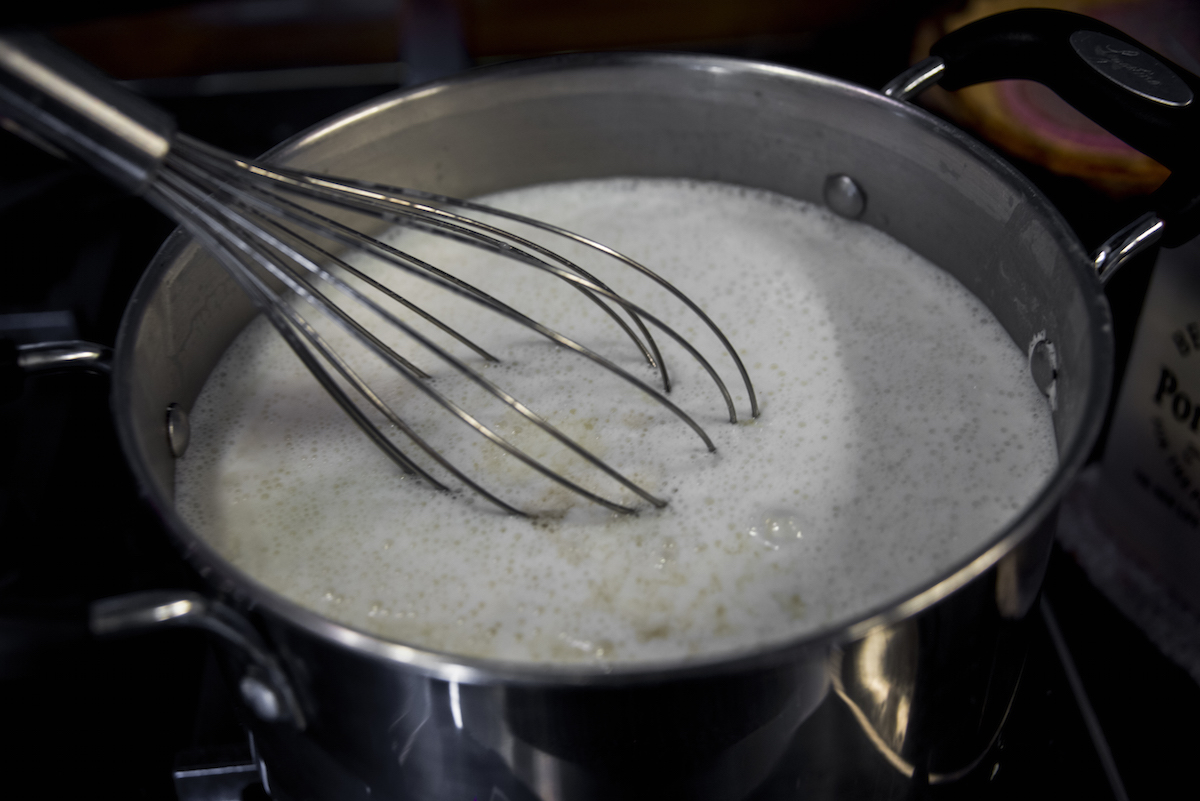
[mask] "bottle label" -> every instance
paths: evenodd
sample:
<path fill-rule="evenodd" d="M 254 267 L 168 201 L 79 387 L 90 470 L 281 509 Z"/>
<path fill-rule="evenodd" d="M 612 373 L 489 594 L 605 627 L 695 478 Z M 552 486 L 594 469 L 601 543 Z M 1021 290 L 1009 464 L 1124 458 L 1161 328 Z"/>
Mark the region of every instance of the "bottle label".
<path fill-rule="evenodd" d="M 1200 248 L 1194 244 L 1174 251 L 1163 250 L 1148 292 L 1106 446 L 1102 470 L 1106 506 L 1113 512 L 1110 533 L 1160 579 L 1200 610 L 1200 591 L 1193 577 L 1200 574 Z"/>

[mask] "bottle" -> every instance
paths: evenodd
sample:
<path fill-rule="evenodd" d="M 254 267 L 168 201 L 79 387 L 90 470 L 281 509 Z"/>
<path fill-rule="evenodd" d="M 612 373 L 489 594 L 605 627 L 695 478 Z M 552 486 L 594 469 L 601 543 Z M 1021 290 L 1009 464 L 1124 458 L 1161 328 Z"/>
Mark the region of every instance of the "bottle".
<path fill-rule="evenodd" d="M 1058 538 L 1065 549 L 1073 554 L 1094 585 L 1159 648 L 1200 683 L 1200 399 L 1200 243 L 1200 238 L 1181 248 L 1162 251 L 1150 283 L 1117 402 L 1102 461 L 1084 471 L 1064 501 L 1058 521 Z"/>
<path fill-rule="evenodd" d="M 1124 554 L 1132 559 L 1173 598 L 1200 615 L 1200 239 L 1184 247 L 1161 251 L 1146 297 L 1114 415 L 1093 500 L 1101 527 Z"/>

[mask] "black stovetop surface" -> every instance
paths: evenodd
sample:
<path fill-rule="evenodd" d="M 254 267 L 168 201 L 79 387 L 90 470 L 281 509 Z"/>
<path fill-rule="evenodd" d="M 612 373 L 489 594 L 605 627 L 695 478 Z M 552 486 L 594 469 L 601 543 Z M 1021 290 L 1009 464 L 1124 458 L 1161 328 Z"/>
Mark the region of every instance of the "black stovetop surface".
<path fill-rule="evenodd" d="M 245 738 L 203 635 L 185 630 L 114 641 L 94 641 L 85 630 L 86 605 L 94 599 L 141 589 L 201 586 L 139 494 L 118 447 L 109 412 L 107 378 L 77 374 L 30 377 L 20 396 L 0 403 L 0 786 L 7 797 L 14 787 L 36 787 L 37 797 L 175 798 L 174 767 L 245 750 Z M 973 773 L 953 785 L 926 787 L 875 772 L 824 774 L 813 764 L 781 772 L 755 798 L 797 798 L 834 789 L 845 798 L 1158 798 L 1176 793 L 1200 744 L 1200 689 L 1100 595 L 1069 556 L 1056 548 L 1021 687 L 997 744 Z M 4 134 L 0 136 L 0 239 L 4 244 L 0 335 L 24 341 L 75 338 L 114 343 L 122 310 L 142 270 L 173 226 L 145 204 Z M 167 100 L 184 130 L 239 152 L 256 153 L 311 123 L 386 90 L 384 86 Z M 1085 244 L 1098 240 L 1123 213 L 1082 187 L 1027 168 L 1076 226 Z M 1146 279 L 1146 270 L 1109 290 L 1116 302 L 1118 335 L 1128 337 Z M 833 695 L 798 735 L 848 723 Z M 251 782 L 242 797 L 263 797 L 261 788 Z M 1047 624 L 1046 607 L 1052 608 L 1058 630 Z"/>

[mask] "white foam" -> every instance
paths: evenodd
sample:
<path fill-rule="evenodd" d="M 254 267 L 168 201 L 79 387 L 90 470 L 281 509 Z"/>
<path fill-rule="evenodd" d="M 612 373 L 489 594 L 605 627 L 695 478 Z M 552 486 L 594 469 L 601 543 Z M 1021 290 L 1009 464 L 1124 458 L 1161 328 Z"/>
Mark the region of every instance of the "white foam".
<path fill-rule="evenodd" d="M 613 515 L 512 467 L 513 461 L 428 406 L 403 380 L 365 358 L 359 361 L 380 391 L 473 476 L 521 506 L 552 510 L 554 520 L 531 521 L 502 515 L 468 492 L 442 494 L 403 476 L 341 413 L 264 321 L 254 322 L 229 349 L 192 410 L 192 442 L 177 471 L 177 505 L 184 517 L 228 559 L 280 593 L 341 622 L 394 640 L 454 653 L 519 661 L 658 661 L 725 653 L 791 638 L 899 596 L 977 549 L 1034 495 L 1057 462 L 1049 410 L 1028 376 L 1024 356 L 982 304 L 951 277 L 878 232 L 799 202 L 736 187 L 671 180 L 611 180 L 530 188 L 494 196 L 487 201 L 595 237 L 654 268 L 704 306 L 744 356 L 763 405 L 759 420 L 732 426 L 711 380 L 677 347 L 658 336 L 677 385 L 671 397 L 705 426 L 719 449 L 710 455 L 691 431 L 644 396 L 578 357 L 418 281 L 403 288 L 505 361 L 482 370 L 670 504 L 632 517 Z M 614 359 L 647 380 L 654 380 L 629 341 L 586 298 L 530 268 L 407 236 L 398 242 Z M 512 412 L 496 411 L 429 355 L 403 344 L 403 352 L 507 435 L 614 498 L 637 499 L 545 445 Z M 602 279 L 692 336 L 727 379 L 742 417 L 749 416 L 746 394 L 722 349 L 684 309 L 625 268 L 589 261 Z M 453 351 L 480 368 L 481 361 L 456 345 Z"/>

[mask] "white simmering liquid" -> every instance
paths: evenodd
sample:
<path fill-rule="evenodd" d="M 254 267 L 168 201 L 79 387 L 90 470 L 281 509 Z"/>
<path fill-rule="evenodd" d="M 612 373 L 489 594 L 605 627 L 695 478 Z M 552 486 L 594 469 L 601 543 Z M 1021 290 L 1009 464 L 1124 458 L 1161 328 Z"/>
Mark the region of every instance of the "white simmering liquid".
<path fill-rule="evenodd" d="M 953 278 L 875 230 L 778 196 L 722 185 L 666 180 L 611 180 L 527 188 L 487 198 L 488 202 L 592 236 L 655 269 L 707 309 L 745 360 L 762 404 L 761 418 L 750 422 L 747 393 L 722 347 L 682 306 L 620 264 L 589 260 L 598 277 L 675 326 L 709 356 L 728 383 L 742 421 L 731 426 L 716 385 L 666 335 L 657 335 L 675 385 L 670 397 L 703 424 L 718 448 L 711 455 L 692 431 L 643 393 L 522 328 L 414 279 L 401 289 L 503 360 L 490 368 L 459 344 L 447 347 L 670 505 L 659 511 L 552 447 L 515 413 L 495 408 L 436 359 L 396 335 L 397 348 L 434 377 L 431 382 L 538 457 L 612 498 L 642 506 L 637 516 L 615 515 L 537 477 L 431 406 L 399 375 L 365 357 L 356 361 L 380 394 L 471 476 L 521 508 L 544 512 L 536 521 L 503 514 L 468 490 L 445 494 L 404 475 L 343 415 L 261 317 L 229 349 L 192 410 L 192 442 L 177 471 L 177 505 L 184 517 L 231 562 L 286 597 L 354 627 L 418 647 L 519 662 L 649 662 L 727 653 L 791 638 L 895 599 L 976 550 L 1033 497 L 1057 462 L 1048 406 L 1028 376 L 1025 357 L 985 307 Z M 617 362 L 648 382 L 658 378 L 601 309 L 562 283 L 527 266 L 407 234 L 393 240 Z"/>

